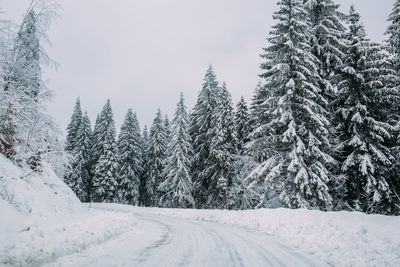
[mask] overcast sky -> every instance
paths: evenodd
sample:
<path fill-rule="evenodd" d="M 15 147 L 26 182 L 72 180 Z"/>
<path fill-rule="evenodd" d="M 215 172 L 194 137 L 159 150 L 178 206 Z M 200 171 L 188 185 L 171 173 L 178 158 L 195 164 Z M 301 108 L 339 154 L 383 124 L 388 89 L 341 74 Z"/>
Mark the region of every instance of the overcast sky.
<path fill-rule="evenodd" d="M 265 46 L 268 33 L 273 23 L 272 14 L 276 7 L 277 0 L 121 0 L 58 0 L 62 7 L 59 20 L 54 24 L 49 32 L 49 36 L 52 46 L 47 50 L 50 56 L 61 65 L 58 71 L 46 71 L 45 77 L 50 79 L 49 84 L 56 95 L 49 107 L 49 111 L 64 131 L 69 121 L 76 98 L 80 96 L 83 109 L 88 111 L 93 125 L 96 115 L 110 97 L 118 129 L 121 124 L 128 108 L 132 108 L 137 113 L 141 126 L 150 124 L 158 107 L 171 118 L 180 93 L 184 93 L 188 108 L 193 107 L 206 70 L 209 64 L 213 65 L 219 81 L 226 81 L 236 103 L 242 94 L 249 101 L 258 79 L 261 48 Z M 361 15 L 371 40 L 381 41 L 387 25 L 386 20 L 395 0 L 337 0 L 345 12 L 353 2 Z M 1 15 L 19 24 L 29 4 L 30 0 L 0 0 L 0 8 L 7 13 Z"/>

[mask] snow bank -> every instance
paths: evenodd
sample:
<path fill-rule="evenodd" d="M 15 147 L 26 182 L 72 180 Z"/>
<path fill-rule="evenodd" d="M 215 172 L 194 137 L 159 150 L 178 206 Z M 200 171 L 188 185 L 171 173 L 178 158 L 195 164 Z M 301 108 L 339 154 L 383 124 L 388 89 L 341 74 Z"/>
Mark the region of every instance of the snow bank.
<path fill-rule="evenodd" d="M 132 215 L 118 212 L 108 212 L 91 210 L 81 204 L 73 193 L 54 173 L 49 166 L 45 165 L 43 173 L 39 174 L 19 168 L 1 155 L 0 156 L 0 266 L 22 266 L 36 266 L 42 263 L 51 261 L 58 257 L 79 251 L 89 246 L 102 242 L 123 232 L 132 227 L 135 222 Z"/>
<path fill-rule="evenodd" d="M 282 242 L 304 251 L 315 255 L 329 264 L 336 266 L 400 266 L 400 217 L 393 217 L 378 215 L 369 215 L 357 212 L 325 212 L 302 209 L 295 210 L 287 209 L 265 209 L 241 211 L 213 210 L 192 210 L 176 209 L 142 208 L 117 205 L 97 204 L 98 207 L 119 210 L 130 210 L 134 213 L 146 213 L 172 216 L 196 220 L 202 220 L 242 226 L 251 229 L 264 232 L 275 237 Z"/>

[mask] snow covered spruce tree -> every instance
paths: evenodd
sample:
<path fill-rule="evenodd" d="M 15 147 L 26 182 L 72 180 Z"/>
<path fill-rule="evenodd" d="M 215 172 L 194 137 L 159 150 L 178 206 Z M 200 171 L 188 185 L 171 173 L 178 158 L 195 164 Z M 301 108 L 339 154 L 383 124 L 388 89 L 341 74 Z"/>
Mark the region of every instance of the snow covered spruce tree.
<path fill-rule="evenodd" d="M 99 157 L 94 165 L 93 180 L 93 200 L 97 202 L 113 202 L 118 201 L 117 190 L 118 187 L 117 182 L 117 172 L 118 168 L 117 151 L 117 145 L 115 139 L 116 131 L 110 102 L 109 99 L 103 108 L 98 118 L 97 127 L 97 133 L 93 142 L 96 146 Z"/>
<path fill-rule="evenodd" d="M 77 185 L 76 176 L 72 177 L 74 167 L 72 166 L 75 161 L 75 155 L 79 152 L 79 148 L 77 146 L 78 136 L 78 132 L 81 126 L 82 118 L 82 113 L 79 96 L 74 107 L 73 113 L 71 117 L 71 120 L 67 127 L 67 133 L 65 145 L 64 149 L 68 154 L 69 159 L 67 165 L 65 169 L 64 178 L 65 183 L 78 195 L 76 189 Z"/>
<path fill-rule="evenodd" d="M 328 103 L 321 94 L 321 79 L 318 72 L 318 60 L 311 52 L 310 42 L 311 38 L 310 30 L 310 24 L 305 7 L 302 0 L 282 0 L 278 2 L 279 10 L 274 14 L 274 18 L 277 22 L 272 31 L 269 40 L 270 46 L 266 48 L 263 57 L 265 61 L 262 65 L 265 90 L 268 90 L 268 97 L 264 102 L 263 112 L 271 120 L 254 131 L 264 130 L 268 132 L 263 142 L 267 147 L 273 151 L 273 156 L 265 161 L 249 176 L 248 181 L 264 179 L 264 192 L 261 205 L 265 205 L 268 200 L 277 195 L 283 205 L 291 208 L 308 207 L 315 207 L 325 210 L 332 210 L 332 199 L 327 185 L 331 175 L 327 167 L 335 161 L 324 152 L 329 144 L 328 137 L 329 122 L 326 117 L 327 113 L 324 107 Z"/>
<path fill-rule="evenodd" d="M 2 58 L 2 87 L 0 107 L 0 152 L 20 164 L 28 163 L 33 170 L 40 171 L 42 158 L 58 145 L 50 142 L 57 139 L 52 137 L 48 134 L 56 134 L 57 130 L 51 117 L 45 113 L 45 104 L 51 93 L 43 81 L 41 68 L 43 64 L 49 65 L 51 61 L 41 45 L 42 40 L 46 40 L 46 32 L 56 14 L 57 6 L 51 1 L 34 1 L 27 12 L 17 34 L 9 46 L 5 46 L 7 56 Z"/>
<path fill-rule="evenodd" d="M 236 107 L 234 122 L 235 124 L 235 130 L 237 141 L 237 146 L 238 152 L 241 156 L 244 152 L 245 144 L 249 141 L 248 139 L 250 131 L 249 120 L 249 113 L 248 109 L 247 104 L 242 96 Z"/>
<path fill-rule="evenodd" d="M 79 96 L 75 104 L 73 113 L 71 117 L 71 120 L 67 127 L 67 133 L 65 146 L 65 150 L 73 155 L 75 150 L 77 139 L 77 135 L 79 128 L 80 130 L 80 126 L 82 119 L 82 113 L 80 101 Z"/>
<path fill-rule="evenodd" d="M 350 10 L 347 54 L 342 69 L 341 80 L 338 84 L 338 95 L 335 105 L 335 128 L 340 142 L 336 149 L 340 151 L 341 171 L 345 177 L 344 200 L 351 208 L 366 212 L 385 212 L 391 201 L 391 189 L 386 180 L 385 170 L 392 164 L 392 157 L 389 150 L 385 145 L 385 140 L 390 139 L 390 125 L 386 122 L 379 119 L 380 100 L 385 94 L 386 90 L 383 86 L 382 77 L 385 73 L 380 64 L 382 51 L 379 45 L 371 43 L 366 36 L 365 30 L 360 21 L 360 16 L 352 6 Z"/>
<path fill-rule="evenodd" d="M 165 163 L 165 168 L 163 173 L 166 178 L 159 186 L 158 190 L 161 192 L 161 198 L 159 203 L 161 207 L 176 208 L 194 208 L 195 204 L 192 194 L 192 179 L 190 173 L 190 169 L 193 152 L 191 142 L 191 138 L 189 134 L 189 118 L 185 104 L 183 94 L 181 94 L 180 99 L 177 105 L 171 127 L 171 141 L 168 147 L 167 156 Z"/>
<path fill-rule="evenodd" d="M 147 163 L 146 186 L 148 206 L 157 206 L 159 202 L 159 193 L 157 190 L 159 185 L 163 180 L 162 174 L 164 169 L 164 163 L 166 150 L 167 148 L 166 131 L 164 123 L 160 109 L 158 109 L 152 125 L 150 129 L 149 140 L 148 148 L 146 158 L 147 156 Z"/>
<path fill-rule="evenodd" d="M 136 115 L 129 109 L 127 113 L 119 135 L 117 144 L 118 150 L 118 160 L 119 164 L 118 177 L 118 192 L 119 202 L 131 204 L 136 204 L 135 198 L 139 196 L 140 177 L 143 170 L 142 165 L 142 156 L 141 137 L 139 125 Z"/>
<path fill-rule="evenodd" d="M 196 105 L 194 107 L 190 116 L 190 130 L 189 130 L 192 140 L 193 148 L 194 152 L 192 168 L 192 175 L 194 186 L 194 195 L 196 204 L 198 208 L 204 207 L 207 201 L 210 185 L 210 179 L 206 175 L 206 169 L 207 167 L 206 162 L 209 157 L 209 154 L 211 146 L 212 119 L 216 108 L 219 88 L 215 73 L 211 65 L 210 65 L 206 73 L 202 87 L 202 89 L 199 94 Z"/>
<path fill-rule="evenodd" d="M 90 202 L 91 200 L 92 185 L 91 172 L 91 155 L 90 155 L 92 143 L 91 137 L 92 133 L 90 121 L 86 112 L 81 118 L 81 122 L 75 136 L 74 141 L 74 150 L 70 165 L 66 172 L 65 179 L 66 184 L 72 189 L 79 199 L 83 202 Z"/>
<path fill-rule="evenodd" d="M 231 96 L 226 87 L 225 82 L 218 91 L 217 100 L 217 106 L 213 114 L 211 122 L 210 143 L 210 148 L 209 155 L 205 163 L 204 176 L 208 179 L 207 198 L 205 205 L 208 208 L 227 208 L 229 189 L 232 183 L 233 169 L 233 165 L 236 153 L 236 141 L 234 123 L 233 105 L 232 103 Z"/>
<path fill-rule="evenodd" d="M 148 168 L 147 159 L 147 155 L 149 144 L 149 140 L 147 127 L 145 124 L 141 137 L 141 144 L 142 164 L 142 171 L 140 175 L 139 196 L 139 205 L 142 206 L 146 205 L 148 203 L 147 199 L 147 191 L 146 187 L 147 181 L 147 175 L 148 171 L 147 166 Z"/>

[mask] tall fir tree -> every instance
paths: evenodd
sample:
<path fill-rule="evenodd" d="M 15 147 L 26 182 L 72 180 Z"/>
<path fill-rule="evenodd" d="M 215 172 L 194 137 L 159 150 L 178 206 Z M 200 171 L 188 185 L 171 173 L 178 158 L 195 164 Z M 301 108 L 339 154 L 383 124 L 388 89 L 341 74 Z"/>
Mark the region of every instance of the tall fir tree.
<path fill-rule="evenodd" d="M 265 131 L 263 142 L 273 153 L 272 157 L 268 159 L 249 176 L 248 181 L 260 179 L 264 180 L 264 192 L 261 205 L 265 205 L 267 200 L 276 195 L 283 205 L 292 208 L 306 207 L 310 208 L 315 207 L 326 210 L 332 209 L 332 199 L 327 185 L 331 175 L 327 167 L 335 161 L 325 152 L 328 145 L 329 125 L 325 108 L 327 102 L 320 93 L 321 79 L 318 72 L 318 60 L 311 52 L 311 44 L 310 21 L 305 7 L 302 0 L 282 0 L 278 2 L 279 9 L 273 14 L 277 24 L 273 26 L 269 40 L 270 46 L 266 48 L 263 57 L 265 61 L 262 65 L 265 91 L 266 89 L 268 97 L 264 102 L 262 108 L 263 117 L 269 117 L 270 121 L 258 127 L 255 132 Z"/>
<path fill-rule="evenodd" d="M 389 150 L 385 145 L 385 140 L 390 139 L 390 124 L 379 119 L 379 102 L 385 92 L 381 78 L 383 74 L 379 66 L 381 47 L 372 43 L 367 39 L 364 27 L 360 21 L 360 16 L 351 5 L 349 19 L 349 30 L 347 34 L 348 44 L 346 58 L 342 67 L 341 80 L 338 84 L 339 91 L 335 106 L 335 128 L 340 142 L 336 148 L 340 153 L 341 170 L 345 178 L 344 200 L 351 208 L 368 212 L 382 211 L 383 206 L 390 207 L 391 190 L 385 176 L 385 169 L 391 165 L 393 160 Z"/>
<path fill-rule="evenodd" d="M 195 204 L 192 194 L 192 181 L 190 173 L 191 159 L 193 153 L 189 131 L 190 122 L 186 107 L 184 103 L 184 98 L 182 93 L 180 99 L 177 105 L 171 127 L 171 140 L 167 154 L 164 172 L 166 178 L 159 186 L 159 190 L 161 192 L 160 206 L 171 208 L 194 208 Z"/>
<path fill-rule="evenodd" d="M 24 99 L 25 101 L 31 99 L 37 101 L 40 91 L 43 87 L 41 76 L 41 69 L 40 65 L 41 57 L 47 57 L 47 55 L 43 54 L 40 45 L 40 30 L 39 26 L 40 14 L 37 14 L 34 9 L 30 9 L 26 14 L 21 25 L 16 38 L 13 51 L 13 57 L 12 64 L 7 68 L 5 78 L 4 76 L 5 85 L 4 90 L 9 90 L 16 89 L 25 93 L 29 97 Z"/>
<path fill-rule="evenodd" d="M 145 124 L 141 137 L 141 143 L 142 163 L 142 171 L 140 176 L 139 197 L 139 206 L 143 206 L 147 205 L 148 201 L 147 190 L 146 186 L 147 182 L 147 175 L 148 171 L 147 166 L 148 168 L 147 159 L 147 155 L 149 144 L 149 139 L 147 127 Z"/>
<path fill-rule="evenodd" d="M 233 106 L 230 93 L 228 91 L 224 82 L 222 86 L 219 90 L 217 97 L 217 106 L 212 117 L 212 126 L 210 138 L 211 142 L 209 156 L 205 162 L 205 168 L 202 173 L 208 180 L 208 188 L 206 188 L 207 200 L 204 207 L 211 208 L 228 208 L 228 199 L 229 189 L 232 183 L 233 169 L 233 165 L 236 153 L 236 140 L 234 124 Z"/>
<path fill-rule="evenodd" d="M 163 179 L 162 175 L 164 168 L 165 153 L 167 148 L 166 131 L 164 123 L 160 109 L 158 109 L 150 129 L 148 149 L 146 154 L 147 160 L 147 164 L 146 168 L 147 170 L 146 179 L 147 205 L 152 206 L 157 206 L 159 202 L 159 193 L 157 190 L 159 185 Z"/>
<path fill-rule="evenodd" d="M 237 144 L 238 154 L 243 155 L 245 151 L 245 145 L 249 140 L 250 129 L 249 122 L 249 113 L 247 104 L 242 96 L 239 102 L 237 103 L 236 108 L 234 121 L 235 123 L 235 131 L 237 140 Z"/>
<path fill-rule="evenodd" d="M 49 2 L 32 4 L 25 15 L 17 34 L 9 48 L 2 45 L 7 51 L 2 51 L 2 56 L 4 52 L 9 55 L 2 57 L 2 84 L 0 111 L 0 153 L 19 163 L 27 163 L 32 170 L 40 172 L 42 158 L 54 147 L 50 140 L 55 140 L 48 133 L 55 134 L 57 129 L 52 120 L 46 113 L 44 105 L 48 99 L 50 91 L 45 85 L 42 76 L 42 64 L 49 65 L 50 59 L 41 45 L 41 41 L 46 38 L 46 31 L 50 25 L 56 12 L 56 6 Z"/>
<path fill-rule="evenodd" d="M 117 177 L 118 164 L 117 155 L 117 145 L 115 139 L 116 131 L 110 101 L 108 100 L 98 118 L 97 133 L 93 142 L 97 145 L 99 158 L 94 164 L 93 191 L 93 200 L 97 202 L 114 202 L 118 200 L 117 191 L 118 186 L 116 177 Z"/>
<path fill-rule="evenodd" d="M 77 135 L 82 119 L 82 113 L 79 96 L 76 101 L 73 113 L 71 117 L 71 120 L 67 127 L 67 132 L 65 148 L 66 151 L 73 154 L 74 151 L 76 146 L 77 139 Z"/>
<path fill-rule="evenodd" d="M 91 159 L 90 155 L 91 149 L 91 135 L 92 133 L 90 121 L 86 112 L 82 118 L 79 128 L 76 134 L 75 146 L 74 151 L 74 155 L 66 176 L 66 181 L 67 183 L 82 202 L 91 202 L 92 183 L 90 173 L 90 166 Z"/>
<path fill-rule="evenodd" d="M 129 108 L 119 134 L 117 146 L 118 150 L 118 160 L 119 164 L 118 177 L 118 195 L 120 203 L 135 204 L 139 195 L 140 177 L 143 171 L 142 164 L 142 143 L 139 125 L 136 115 Z"/>
<path fill-rule="evenodd" d="M 201 207 L 205 205 L 207 201 L 207 189 L 210 185 L 209 177 L 206 177 L 204 171 L 206 167 L 205 162 L 209 156 L 211 141 L 212 120 L 217 104 L 219 85 L 212 66 L 210 65 L 206 73 L 202 87 L 202 89 L 199 94 L 196 105 L 194 107 L 190 116 L 190 130 L 189 130 L 192 140 L 193 148 L 194 152 L 192 170 L 192 175 L 194 186 L 194 195 L 197 207 Z"/>

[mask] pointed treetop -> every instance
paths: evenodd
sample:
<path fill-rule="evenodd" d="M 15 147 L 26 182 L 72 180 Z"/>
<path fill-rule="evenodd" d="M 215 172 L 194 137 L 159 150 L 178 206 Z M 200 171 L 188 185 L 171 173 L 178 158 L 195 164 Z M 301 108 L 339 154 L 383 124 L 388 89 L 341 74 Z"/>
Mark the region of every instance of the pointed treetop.
<path fill-rule="evenodd" d="M 211 88 L 215 88 L 218 87 L 218 83 L 217 78 L 213 69 L 212 65 L 211 64 L 207 70 L 206 74 L 204 78 L 203 88 L 207 88 L 207 87 Z"/>

